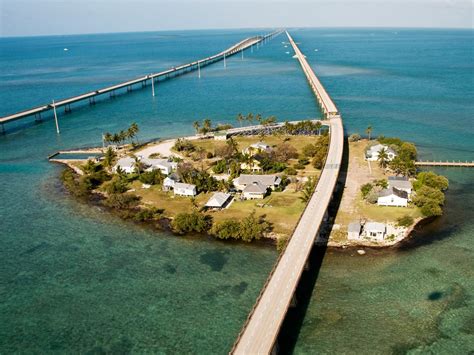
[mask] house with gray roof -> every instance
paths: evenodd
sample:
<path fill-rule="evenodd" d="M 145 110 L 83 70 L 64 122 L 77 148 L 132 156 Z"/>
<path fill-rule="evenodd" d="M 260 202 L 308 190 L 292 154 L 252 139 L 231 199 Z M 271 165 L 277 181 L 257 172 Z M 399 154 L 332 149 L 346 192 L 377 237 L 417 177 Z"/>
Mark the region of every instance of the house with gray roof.
<path fill-rule="evenodd" d="M 358 222 L 353 222 L 348 225 L 348 229 L 347 231 L 349 240 L 359 240 L 361 237 L 361 232 L 362 228 L 361 223 L 357 221 Z"/>
<path fill-rule="evenodd" d="M 392 187 L 397 189 L 403 191 L 407 192 L 408 196 L 409 197 L 412 192 L 412 184 L 409 180 L 408 177 L 402 176 L 389 176 L 388 179 L 388 188 Z"/>
<path fill-rule="evenodd" d="M 206 208 L 213 209 L 222 209 L 227 207 L 231 201 L 233 196 L 227 193 L 219 192 L 217 192 L 213 194 L 213 195 L 208 201 L 205 205 Z"/>
<path fill-rule="evenodd" d="M 196 185 L 192 184 L 189 184 L 177 182 L 174 185 L 174 193 L 175 195 L 184 196 L 196 196 L 197 192 Z"/>
<path fill-rule="evenodd" d="M 242 191 L 242 197 L 245 199 L 263 199 L 267 193 L 268 189 L 268 187 L 257 181 L 250 184 L 246 185 Z"/>
<path fill-rule="evenodd" d="M 282 180 L 279 176 L 275 175 L 255 175 L 241 174 L 238 178 L 234 179 L 233 183 L 237 190 L 243 191 L 248 185 L 252 185 L 256 183 L 265 186 L 266 190 L 268 188 L 273 190 L 280 185 Z"/>
<path fill-rule="evenodd" d="M 145 172 L 146 171 L 160 170 L 163 174 L 168 175 L 173 171 L 173 163 L 165 159 L 141 158 L 141 162 L 146 166 Z"/>
<path fill-rule="evenodd" d="M 378 196 L 377 203 L 380 206 L 407 207 L 408 205 L 408 192 L 400 190 L 394 187 L 390 187 L 381 191 L 380 191 Z"/>
<path fill-rule="evenodd" d="M 363 227 L 363 235 L 365 238 L 377 241 L 383 241 L 385 237 L 386 233 L 386 225 L 382 223 L 376 222 L 366 222 Z"/>
<path fill-rule="evenodd" d="M 115 174 L 119 168 L 124 172 L 128 174 L 135 172 L 135 159 L 131 157 L 122 157 L 124 158 L 120 158 L 112 169 L 112 170 Z"/>

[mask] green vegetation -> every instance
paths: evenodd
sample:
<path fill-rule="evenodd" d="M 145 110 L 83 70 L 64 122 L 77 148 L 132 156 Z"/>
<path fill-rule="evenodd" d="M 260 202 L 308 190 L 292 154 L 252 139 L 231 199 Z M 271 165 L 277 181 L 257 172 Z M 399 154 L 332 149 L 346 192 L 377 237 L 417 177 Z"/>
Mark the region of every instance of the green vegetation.
<path fill-rule="evenodd" d="M 178 152 L 187 152 L 187 153 L 195 151 L 196 148 L 192 142 L 188 140 L 180 138 L 181 139 L 177 139 L 173 147 L 173 149 L 177 151 Z"/>
<path fill-rule="evenodd" d="M 171 223 L 172 228 L 175 233 L 184 235 L 184 234 L 193 232 L 198 233 L 205 233 L 211 228 L 212 224 L 212 217 L 209 215 L 201 213 L 197 211 L 194 211 L 190 213 L 178 213 Z"/>
<path fill-rule="evenodd" d="M 429 217 L 442 215 L 442 207 L 444 204 L 445 198 L 444 191 L 448 188 L 449 184 L 448 179 L 443 176 L 438 175 L 433 172 L 420 172 L 417 176 L 417 180 L 414 182 L 413 187 L 416 191 L 416 195 L 413 199 L 413 203 L 420 208 L 423 215 Z"/>
<path fill-rule="evenodd" d="M 304 185 L 302 192 L 301 200 L 306 203 L 311 199 L 312 194 L 313 194 L 317 184 L 317 181 L 311 177 L 310 177 L 306 183 Z"/>
<path fill-rule="evenodd" d="M 372 190 L 374 186 L 370 183 L 365 183 L 367 184 L 362 185 L 360 190 L 361 190 L 362 195 L 363 199 L 366 199 L 369 194 Z"/>
<path fill-rule="evenodd" d="M 412 216 L 408 215 L 404 215 L 404 216 L 397 218 L 397 222 L 398 226 L 404 227 L 408 227 L 412 225 L 414 223 L 414 219 Z"/>
<path fill-rule="evenodd" d="M 156 169 L 151 171 L 142 173 L 139 177 L 139 181 L 145 184 L 154 185 L 162 185 L 163 181 L 165 177 L 161 171 Z"/>
<path fill-rule="evenodd" d="M 257 217 L 254 210 L 249 215 L 240 221 L 230 220 L 225 220 L 217 223 L 211 228 L 210 234 L 220 239 L 229 239 L 231 238 L 248 242 L 250 242 L 256 239 L 258 240 L 264 236 L 264 233 L 270 230 L 270 224 L 261 216 Z"/>
<path fill-rule="evenodd" d="M 110 133 L 108 132 L 103 135 L 103 140 L 104 144 L 114 143 L 115 144 L 122 144 L 129 139 L 130 143 L 133 143 L 133 140 L 137 135 L 139 131 L 139 127 L 136 123 L 132 123 L 129 128 L 125 130 L 121 130 L 120 132 L 116 133 Z"/>
<path fill-rule="evenodd" d="M 317 152 L 314 156 L 313 158 L 312 165 L 317 169 L 322 169 L 323 166 L 328 152 L 329 146 L 329 139 L 330 139 L 329 135 L 325 135 L 320 138 L 315 144 L 315 145 Z"/>
<path fill-rule="evenodd" d="M 352 134 L 351 134 L 348 139 L 349 142 L 356 142 L 361 140 L 361 138 L 360 134 L 356 133 Z"/>

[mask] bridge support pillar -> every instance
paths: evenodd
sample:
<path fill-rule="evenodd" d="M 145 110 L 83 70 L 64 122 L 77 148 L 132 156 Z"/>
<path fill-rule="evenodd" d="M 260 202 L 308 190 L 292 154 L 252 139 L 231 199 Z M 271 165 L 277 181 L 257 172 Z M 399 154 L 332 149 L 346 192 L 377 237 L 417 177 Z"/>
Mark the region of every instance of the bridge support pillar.
<path fill-rule="evenodd" d="M 111 99 L 113 97 L 115 97 L 115 92 L 116 91 L 112 90 L 109 95 L 110 95 Z"/>
<path fill-rule="evenodd" d="M 36 114 L 35 115 L 35 122 L 40 122 L 42 121 L 41 112 L 40 112 Z"/>
<path fill-rule="evenodd" d="M 70 113 L 71 111 L 70 104 L 66 104 L 68 105 L 65 105 L 64 110 L 65 113 Z"/>
<path fill-rule="evenodd" d="M 307 271 L 310 269 L 310 264 L 309 260 L 307 260 L 304 266 L 304 270 Z"/>
<path fill-rule="evenodd" d="M 89 104 L 91 105 L 95 105 L 95 97 L 91 97 L 90 99 L 89 97 Z"/>
<path fill-rule="evenodd" d="M 3 122 L 0 126 L 1 128 L 1 130 L 0 130 L 2 134 L 5 134 L 5 130 Z"/>
<path fill-rule="evenodd" d="M 278 341 L 274 341 L 276 342 L 274 343 L 272 348 L 271 351 L 270 355 L 277 355 L 279 351 Z"/>

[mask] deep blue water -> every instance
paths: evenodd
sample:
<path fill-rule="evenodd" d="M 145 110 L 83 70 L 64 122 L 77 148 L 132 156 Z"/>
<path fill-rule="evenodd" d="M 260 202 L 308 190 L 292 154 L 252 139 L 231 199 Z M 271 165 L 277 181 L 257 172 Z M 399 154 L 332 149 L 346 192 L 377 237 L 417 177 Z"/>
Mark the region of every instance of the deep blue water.
<path fill-rule="evenodd" d="M 316 117 L 320 114 L 299 66 L 282 42 L 286 40 L 282 35 L 255 52 L 229 58 L 226 70 L 220 62 L 203 69 L 201 80 L 193 73 L 158 84 L 154 99 L 150 87 L 111 99 L 105 98 L 95 106 L 75 105 L 71 114 L 59 116 L 61 135 L 56 135 L 53 120 L 7 125 L 7 134 L 0 137 L 0 258 L 0 352 L 84 352 L 92 350 L 119 351 L 225 353 L 232 343 L 276 257 L 274 249 L 221 243 L 210 240 L 180 238 L 148 231 L 67 199 L 58 184 L 59 167 L 46 162 L 46 156 L 60 149 L 99 145 L 102 132 L 120 130 L 135 120 L 141 128 L 140 140 L 192 133 L 192 121 L 209 117 L 215 122 L 232 122 L 239 111 L 276 115 L 280 120 Z M 339 253 L 327 255 L 295 352 L 307 353 L 336 351 L 365 353 L 441 347 L 450 350 L 465 350 L 472 340 L 473 282 L 473 170 L 461 169 L 443 171 L 451 180 L 446 217 L 427 237 L 435 242 L 408 251 L 362 259 Z M 424 159 L 473 159 L 473 123 L 474 103 L 472 30 L 373 30 L 309 29 L 290 31 L 341 110 L 347 133 L 363 132 L 370 123 L 376 134 L 395 135 L 418 144 Z M 0 115 L 63 98 L 216 53 L 238 41 L 262 31 L 225 30 L 113 34 L 0 39 Z M 392 333 L 381 332 L 375 348 L 368 340 L 354 343 L 384 327 Z M 447 297 L 424 304 L 428 290 L 440 292 Z M 392 311 L 380 318 L 379 311 L 392 307 Z M 400 321 L 387 323 L 387 316 Z"/>

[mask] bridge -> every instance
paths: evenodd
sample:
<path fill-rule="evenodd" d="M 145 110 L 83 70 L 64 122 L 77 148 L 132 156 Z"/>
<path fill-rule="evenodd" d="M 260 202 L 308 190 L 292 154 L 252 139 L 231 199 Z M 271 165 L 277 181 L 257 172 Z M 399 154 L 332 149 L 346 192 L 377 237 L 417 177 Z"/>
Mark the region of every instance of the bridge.
<path fill-rule="evenodd" d="M 318 101 L 323 112 L 329 120 L 330 136 L 328 155 L 323 169 L 314 192 L 303 213 L 285 249 L 280 255 L 242 329 L 231 350 L 231 354 L 270 354 L 275 348 L 276 342 L 281 326 L 292 300 L 309 255 L 324 221 L 327 210 L 336 186 L 343 154 L 344 136 L 342 121 L 337 108 L 309 65 L 305 57 L 299 49 L 288 32 L 286 32 L 297 58 Z"/>
<path fill-rule="evenodd" d="M 125 88 L 130 91 L 134 85 L 140 84 L 145 87 L 149 81 L 152 83 L 154 96 L 154 82 L 160 80 L 181 75 L 189 71 L 198 70 L 200 75 L 201 68 L 218 61 L 224 60 L 228 57 L 252 47 L 262 42 L 264 43 L 283 32 L 281 29 L 265 35 L 247 38 L 239 42 L 227 49 L 214 55 L 189 63 L 180 65 L 167 70 L 133 79 L 114 85 L 75 96 L 39 106 L 9 115 L 0 118 L 0 123 L 1 131 L 5 133 L 4 124 L 26 118 L 26 117 L 33 116 L 40 118 L 42 113 L 48 111 L 64 106 L 66 112 L 71 110 L 70 105 L 80 101 L 89 100 L 90 105 L 95 103 L 95 97 L 109 93 L 111 96 L 115 96 L 115 92 L 120 89 Z"/>

